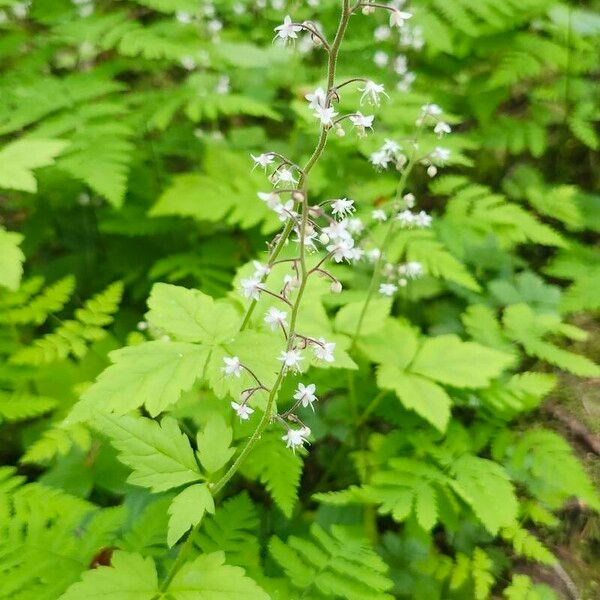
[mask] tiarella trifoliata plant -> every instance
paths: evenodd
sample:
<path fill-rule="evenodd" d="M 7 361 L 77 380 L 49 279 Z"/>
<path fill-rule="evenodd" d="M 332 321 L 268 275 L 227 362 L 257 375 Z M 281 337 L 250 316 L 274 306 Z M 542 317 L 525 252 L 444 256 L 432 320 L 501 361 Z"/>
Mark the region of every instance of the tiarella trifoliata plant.
<path fill-rule="evenodd" d="M 31 0 L 0 0 L 0 457 L 0 600 L 166 600 L 287 599 L 552 600 L 564 593 L 594 598 L 593 562 L 579 579 L 576 574 L 598 545 L 598 493 L 586 472 L 598 440 L 578 421 L 594 413 L 592 384 L 600 375 L 593 317 L 598 308 L 600 200 L 597 195 L 597 59 L 600 42 L 597 2 L 546 0 L 306 0 Z"/>

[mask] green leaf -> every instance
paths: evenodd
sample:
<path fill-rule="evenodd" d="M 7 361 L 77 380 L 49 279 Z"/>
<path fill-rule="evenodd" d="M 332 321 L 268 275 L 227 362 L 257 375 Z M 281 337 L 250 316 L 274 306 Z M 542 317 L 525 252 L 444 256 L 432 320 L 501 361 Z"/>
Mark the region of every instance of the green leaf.
<path fill-rule="evenodd" d="M 444 335 L 427 339 L 422 345 L 410 367 L 410 371 L 430 378 L 441 383 L 458 387 L 475 388 L 486 387 L 494 377 L 499 376 L 505 368 L 511 364 L 513 359 L 511 355 L 481 345 L 474 342 L 464 342 L 454 335 Z"/>
<path fill-rule="evenodd" d="M 44 139 L 21 139 L 5 145 L 0 151 L 0 188 L 16 189 L 33 193 L 37 191 L 37 183 L 33 174 L 33 169 L 53 164 L 53 159 L 67 147 L 68 143 L 62 140 Z"/>
<path fill-rule="evenodd" d="M 406 368 L 415 356 L 418 346 L 418 335 L 414 328 L 403 322 L 396 319 L 389 318 L 382 329 L 369 335 L 362 336 L 358 344 L 359 349 L 372 361 L 379 364 L 387 364 L 396 366 L 400 368 Z"/>
<path fill-rule="evenodd" d="M 74 583 L 58 600 L 152 600 L 158 592 L 158 580 L 155 566 L 152 559 L 135 554 L 117 550 L 112 556 L 110 567 L 103 566 L 85 571 L 80 582 Z"/>
<path fill-rule="evenodd" d="M 222 302 L 217 302 L 211 297 L 199 291 L 178 286 L 162 283 L 158 283 L 153 286 L 148 302 L 149 311 L 146 315 L 148 322 L 153 326 L 161 329 L 181 341 L 188 342 L 200 342 L 204 344 L 213 345 L 230 339 L 239 331 L 240 320 L 234 308 L 229 304 Z"/>
<path fill-rule="evenodd" d="M 518 505 L 513 486 L 509 476 L 502 466 L 493 461 L 470 455 L 463 455 L 452 466 L 452 471 L 456 479 L 455 490 L 469 505 L 477 517 L 492 535 L 496 535 L 501 527 L 508 527 L 515 524 L 518 512 Z"/>
<path fill-rule="evenodd" d="M 95 383 L 84 392 L 80 402 L 76 404 L 68 418 L 69 423 L 89 419 L 95 410 L 111 411 L 121 415 L 144 405 L 152 417 L 157 415 L 172 405 L 179 399 L 181 392 L 189 390 L 197 379 L 202 376 L 209 353 L 208 348 L 182 342 L 152 341 L 147 343 L 126 347 L 113 352 L 109 355 L 114 364 L 102 372 Z"/>
<path fill-rule="evenodd" d="M 380 366 L 377 372 L 377 383 L 380 388 L 393 390 L 405 408 L 412 410 L 442 432 L 446 429 L 450 415 L 451 400 L 443 388 L 423 377 L 405 372 L 391 365 Z"/>
<path fill-rule="evenodd" d="M 231 458 L 235 452 L 235 448 L 230 447 L 233 437 L 232 429 L 227 425 L 223 417 L 218 414 L 216 414 L 211 417 L 202 430 L 197 433 L 197 445 L 198 449 L 197 454 L 201 464 L 208 473 L 214 473 L 223 467 Z"/>
<path fill-rule="evenodd" d="M 269 596 L 251 579 L 245 575 L 244 569 L 224 564 L 225 556 L 223 552 L 215 552 L 216 553 L 202 555 L 192 561 L 185 564 L 175 576 L 168 588 L 168 595 L 176 600 L 269 600 Z"/>
<path fill-rule="evenodd" d="M 215 510 L 215 506 L 213 498 L 206 484 L 197 484 L 188 487 L 175 497 L 169 507 L 168 512 L 170 516 L 168 526 L 167 541 L 170 548 L 191 528 L 200 523 L 203 517 L 206 512 L 213 514 Z"/>
<path fill-rule="evenodd" d="M 248 478 L 258 480 L 265 485 L 276 504 L 286 516 L 290 517 L 297 499 L 297 489 L 300 483 L 300 479 L 303 464 L 300 456 L 287 449 L 281 439 L 281 434 L 277 432 L 272 434 L 265 434 L 254 447 L 241 467 L 242 474 Z"/>
<path fill-rule="evenodd" d="M 472 560 L 472 575 L 474 583 L 475 600 L 487 600 L 494 583 L 494 577 L 492 573 L 493 563 L 485 551 L 478 547 L 476 547 L 473 553 Z"/>
<path fill-rule="evenodd" d="M 121 416 L 99 413 L 95 416 L 94 425 L 110 438 L 119 452 L 119 460 L 133 470 L 128 480 L 132 484 L 150 488 L 154 492 L 161 492 L 202 478 L 201 474 L 188 439 L 180 430 L 175 420 L 167 416 L 160 423 L 143 417 Z"/>
<path fill-rule="evenodd" d="M 437 502 L 437 497 L 435 489 L 432 486 L 424 484 L 416 489 L 415 502 L 415 515 L 420 526 L 427 531 L 431 530 L 437 521 L 438 517 Z"/>
<path fill-rule="evenodd" d="M 382 329 L 391 310 L 392 300 L 384 298 L 371 300 L 362 322 L 361 329 L 361 336 L 377 332 Z M 337 331 L 351 335 L 355 334 L 361 314 L 365 303 L 364 300 L 357 302 L 351 302 L 342 307 L 335 316 L 335 327 Z"/>
<path fill-rule="evenodd" d="M 21 234 L 7 231 L 4 227 L 0 226 L 0 285 L 14 291 L 18 289 L 23 272 L 23 263 L 25 259 L 25 255 L 19 246 L 24 239 Z"/>

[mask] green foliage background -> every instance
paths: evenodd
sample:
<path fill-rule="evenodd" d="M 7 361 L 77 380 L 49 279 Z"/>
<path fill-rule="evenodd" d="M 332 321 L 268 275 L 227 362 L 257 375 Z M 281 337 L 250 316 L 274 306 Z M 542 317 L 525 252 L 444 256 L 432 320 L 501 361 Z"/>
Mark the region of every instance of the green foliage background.
<path fill-rule="evenodd" d="M 600 309 L 599 85 L 600 7 L 596 1 L 514 0 L 412 0 L 413 24 L 423 29 L 424 48 L 400 47 L 417 79 L 409 91 L 399 91 L 391 61 L 399 51 L 397 34 L 374 43 L 374 30 L 388 21 L 386 15 L 354 16 L 340 56 L 339 77 L 365 76 L 384 83 L 391 97 L 376 111 L 375 132 L 364 139 L 332 137 L 309 182 L 311 199 L 351 197 L 363 215 L 394 194 L 398 174 L 375 172 L 366 159 L 385 140 L 409 136 L 422 103 L 443 105 L 455 130 L 445 143 L 453 151 L 449 166 L 434 180 L 418 174 L 408 186 L 435 219 L 432 230 L 399 232 L 394 239 L 389 258 L 422 261 L 427 276 L 410 284 L 395 302 L 373 301 L 355 349 L 348 348 L 371 274 L 367 267 L 335 267 L 345 291 L 335 296 L 317 285 L 310 291 L 302 323 L 338 342 L 336 369 L 310 369 L 319 391 L 318 411 L 306 417 L 314 436 L 308 451 L 287 451 L 276 426 L 266 431 L 232 481 L 213 498 L 209 485 L 219 479 L 254 427 L 234 419 L 228 402 L 239 389 L 225 386 L 216 375 L 245 309 L 236 288 L 280 223 L 255 196 L 266 189 L 263 174 L 251 170 L 250 154 L 273 149 L 301 161 L 310 155 L 319 132 L 302 96 L 323 82 L 323 54 L 285 50 L 272 44 L 273 30 L 289 12 L 296 20 L 317 19 L 332 34 L 341 4 L 336 0 L 262 7 L 249 0 L 204 3 L 193 0 L 0 1 L 0 457 L 0 598 L 14 600 L 295 598 L 547 599 L 559 596 L 514 568 L 528 561 L 553 566 L 557 560 L 536 534 L 561 525 L 556 513 L 575 495 L 590 512 L 600 510 L 598 494 L 565 439 L 535 423 L 536 410 L 554 387 L 559 370 L 590 378 L 600 377 L 599 365 L 568 347 L 587 336 L 570 317 Z M 268 380 L 278 347 L 259 322 L 268 304 L 262 301 L 251 329 L 234 339 L 236 352 Z M 340 106 L 353 111 L 360 95 L 349 90 Z M 372 60 L 377 49 L 390 55 L 388 67 L 377 67 Z M 277 401 L 288 405 L 295 382 L 288 381 Z M 187 531 L 196 524 L 194 537 L 180 554 Z"/>

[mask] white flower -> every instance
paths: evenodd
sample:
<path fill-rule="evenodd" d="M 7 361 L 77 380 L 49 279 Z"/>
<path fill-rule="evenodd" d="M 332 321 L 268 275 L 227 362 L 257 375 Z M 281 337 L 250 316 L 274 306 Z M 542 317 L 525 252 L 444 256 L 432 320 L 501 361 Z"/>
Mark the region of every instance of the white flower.
<path fill-rule="evenodd" d="M 280 203 L 279 199 L 279 195 L 273 192 L 266 193 L 262 192 L 258 192 L 257 194 L 260 199 L 265 202 L 270 209 L 274 210 Z"/>
<path fill-rule="evenodd" d="M 422 276 L 424 271 L 421 263 L 416 261 L 411 261 L 398 267 L 398 273 L 405 276 L 410 279 L 414 279 Z"/>
<path fill-rule="evenodd" d="M 306 436 L 310 435 L 310 428 L 304 427 L 299 430 L 289 429 L 286 434 L 281 439 L 286 442 L 286 447 L 291 449 L 295 451 L 295 447 L 301 446 L 305 443 L 308 443 Z"/>
<path fill-rule="evenodd" d="M 373 248 L 366 253 L 369 260 L 374 263 L 380 258 L 381 254 L 381 252 L 379 248 Z"/>
<path fill-rule="evenodd" d="M 403 200 L 405 201 L 407 207 L 409 208 L 413 208 L 415 204 L 416 199 L 413 193 L 408 193 L 403 196 Z"/>
<path fill-rule="evenodd" d="M 317 341 L 320 342 L 313 345 L 313 350 L 316 357 L 317 358 L 329 363 L 334 362 L 335 359 L 333 353 L 336 346 L 336 342 L 328 342 L 322 337 Z"/>
<path fill-rule="evenodd" d="M 255 270 L 253 277 L 255 279 L 261 279 L 270 272 L 270 267 L 261 263 L 258 261 L 254 260 L 253 263 Z"/>
<path fill-rule="evenodd" d="M 364 255 L 364 250 L 361 248 L 356 246 L 351 249 L 351 259 L 349 260 L 356 261 L 354 262 L 361 260 Z"/>
<path fill-rule="evenodd" d="M 451 129 L 450 125 L 443 121 L 438 121 L 440 122 L 437 122 L 434 128 L 434 133 L 441 137 L 445 134 L 447 134 L 451 133 Z"/>
<path fill-rule="evenodd" d="M 313 110 L 317 108 L 326 106 L 326 93 L 323 89 L 319 87 L 312 93 L 306 94 L 305 97 L 309 102 L 309 107 Z"/>
<path fill-rule="evenodd" d="M 395 9 L 391 11 L 389 21 L 390 27 L 395 27 L 402 28 L 407 20 L 408 20 L 412 17 L 411 13 Z"/>
<path fill-rule="evenodd" d="M 375 64 L 379 67 L 382 68 L 386 66 L 388 64 L 389 58 L 388 54 L 382 51 L 377 51 L 374 55 L 373 59 Z"/>
<path fill-rule="evenodd" d="M 440 116 L 443 111 L 439 105 L 432 103 L 426 104 L 421 107 L 421 111 L 424 116 Z"/>
<path fill-rule="evenodd" d="M 297 277 L 292 275 L 286 274 L 283 279 L 284 287 L 285 288 L 289 290 L 292 290 L 296 288 L 300 285 L 300 283 Z"/>
<path fill-rule="evenodd" d="M 374 37 L 376 41 L 383 41 L 389 38 L 391 34 L 391 32 L 390 28 L 384 25 L 382 25 L 377 27 L 374 31 Z"/>
<path fill-rule="evenodd" d="M 226 75 L 224 75 L 219 77 L 217 84 L 215 87 L 215 93 L 221 95 L 227 95 L 231 91 L 230 82 L 230 78 Z"/>
<path fill-rule="evenodd" d="M 233 375 L 238 378 L 239 378 L 242 372 L 242 367 L 238 356 L 233 356 L 231 357 L 223 357 L 223 359 L 225 366 L 221 367 L 221 371 L 228 375 Z"/>
<path fill-rule="evenodd" d="M 423 228 L 427 228 L 431 226 L 432 221 L 432 217 L 424 211 L 420 211 L 418 214 L 414 215 L 414 223 L 419 227 Z"/>
<path fill-rule="evenodd" d="M 279 310 L 274 307 L 270 307 L 264 317 L 264 322 L 268 324 L 273 332 L 280 326 L 287 326 L 287 312 Z"/>
<path fill-rule="evenodd" d="M 381 150 L 383 152 L 390 155 L 395 155 L 400 152 L 401 148 L 399 144 L 393 140 L 386 138 L 382 147 Z"/>
<path fill-rule="evenodd" d="M 359 136 L 365 136 L 365 128 L 372 128 L 372 124 L 374 119 L 374 115 L 366 116 L 359 112 L 358 111 L 355 115 L 351 115 L 349 118 L 352 124 L 357 128 Z"/>
<path fill-rule="evenodd" d="M 312 250 L 316 250 L 315 240 L 317 237 L 317 232 L 313 231 L 305 232 L 304 239 L 304 245 L 307 249 Z M 297 236 L 294 241 L 299 244 L 301 239 L 300 237 L 300 233 L 299 229 L 295 226 L 294 230 Z"/>
<path fill-rule="evenodd" d="M 266 169 L 267 166 L 274 162 L 274 157 L 272 154 L 264 153 L 257 156 L 251 155 L 251 157 L 255 163 L 254 167 L 260 166 Z"/>
<path fill-rule="evenodd" d="M 347 214 L 351 214 L 355 209 L 353 200 L 349 200 L 345 198 L 341 198 L 343 199 L 338 199 L 331 203 L 332 209 L 332 214 L 338 217 L 343 217 Z"/>
<path fill-rule="evenodd" d="M 186 24 L 190 23 L 192 21 L 192 17 L 190 13 L 183 11 L 176 11 L 175 15 L 178 22 Z"/>
<path fill-rule="evenodd" d="M 395 284 L 389 283 L 382 283 L 379 287 L 379 293 L 385 296 L 392 296 L 397 292 L 398 288 Z"/>
<path fill-rule="evenodd" d="M 347 230 L 351 233 L 355 234 L 359 234 L 364 230 L 364 225 L 360 218 L 355 217 L 347 221 Z"/>
<path fill-rule="evenodd" d="M 243 296 L 247 298 L 251 298 L 258 301 L 261 289 L 260 280 L 253 278 L 249 278 L 247 279 L 242 279 L 240 283 L 242 291 Z"/>
<path fill-rule="evenodd" d="M 333 107 L 327 107 L 317 106 L 314 110 L 316 117 L 320 120 L 321 124 L 325 126 L 329 126 L 333 124 L 333 118 L 338 114 Z"/>
<path fill-rule="evenodd" d="M 331 241 L 335 242 L 345 240 L 351 240 L 351 235 L 347 229 L 348 221 L 344 220 L 337 222 L 333 222 L 327 227 L 323 228 L 323 232 Z"/>
<path fill-rule="evenodd" d="M 353 251 L 354 241 L 351 237 L 350 239 L 339 239 L 335 244 L 327 245 L 327 251 L 332 253 L 332 257 L 335 262 L 338 263 L 342 262 L 344 259 L 351 260 L 354 255 Z"/>
<path fill-rule="evenodd" d="M 273 173 L 272 177 L 276 186 L 281 183 L 288 183 L 292 185 L 296 185 L 297 181 L 292 172 L 289 168 L 282 167 Z"/>
<path fill-rule="evenodd" d="M 295 400 L 300 401 L 303 407 L 305 408 L 309 406 L 314 410 L 313 404 L 317 399 L 315 394 L 316 388 L 316 384 L 310 384 L 306 386 L 302 383 L 298 383 L 297 389 L 293 396 Z"/>
<path fill-rule="evenodd" d="M 383 84 L 378 84 L 371 80 L 367 80 L 363 88 L 358 89 L 363 92 L 360 101 L 361 105 L 366 98 L 375 105 L 379 107 L 380 101 L 380 95 L 390 97 L 386 94 L 385 89 Z"/>
<path fill-rule="evenodd" d="M 412 86 L 416 79 L 416 74 L 413 72 L 407 72 L 403 77 L 397 84 L 396 89 L 401 92 L 409 92 Z"/>
<path fill-rule="evenodd" d="M 216 35 L 221 31 L 223 27 L 223 23 L 220 20 L 216 19 L 211 19 L 207 24 L 207 28 L 210 34 Z"/>
<path fill-rule="evenodd" d="M 382 150 L 375 152 L 370 155 L 370 161 L 373 166 L 378 167 L 385 169 L 387 168 L 392 159 L 388 153 Z"/>
<path fill-rule="evenodd" d="M 276 37 L 278 37 L 285 42 L 291 39 L 295 39 L 298 37 L 297 33 L 301 31 L 302 27 L 298 25 L 294 25 L 290 15 L 286 15 L 283 24 L 275 27 Z"/>
<path fill-rule="evenodd" d="M 412 227 L 415 223 L 415 214 L 408 210 L 403 210 L 398 214 L 396 218 L 400 223 L 402 227 Z"/>
<path fill-rule="evenodd" d="M 433 178 L 437 174 L 438 170 L 436 166 L 434 165 L 430 165 L 427 169 L 427 173 L 429 177 Z"/>
<path fill-rule="evenodd" d="M 387 216 L 384 210 L 380 209 L 374 209 L 371 214 L 372 218 L 376 221 L 383 222 L 387 220 Z"/>
<path fill-rule="evenodd" d="M 408 70 L 408 61 L 406 55 L 399 55 L 395 58 L 393 67 L 396 74 L 401 75 L 405 75 Z"/>
<path fill-rule="evenodd" d="M 296 218 L 297 214 L 293 209 L 294 203 L 292 200 L 288 200 L 285 204 L 279 204 L 275 206 L 273 210 L 275 211 L 278 216 L 280 221 L 284 222 L 291 218 Z"/>
<path fill-rule="evenodd" d="M 278 358 L 278 360 L 282 361 L 285 368 L 292 368 L 296 370 L 299 368 L 300 364 L 304 357 L 301 354 L 299 350 L 292 349 L 288 351 L 281 351 L 280 355 Z"/>
<path fill-rule="evenodd" d="M 231 406 L 242 421 L 244 420 L 248 420 L 250 416 L 255 410 L 250 407 L 244 403 L 239 404 L 232 401 Z"/>
<path fill-rule="evenodd" d="M 449 149 L 437 146 L 430 155 L 432 159 L 443 163 L 450 158 L 451 152 Z"/>
<path fill-rule="evenodd" d="M 180 58 L 180 62 L 184 69 L 191 71 L 195 69 L 197 65 L 197 64 L 194 58 L 190 56 L 187 55 Z"/>

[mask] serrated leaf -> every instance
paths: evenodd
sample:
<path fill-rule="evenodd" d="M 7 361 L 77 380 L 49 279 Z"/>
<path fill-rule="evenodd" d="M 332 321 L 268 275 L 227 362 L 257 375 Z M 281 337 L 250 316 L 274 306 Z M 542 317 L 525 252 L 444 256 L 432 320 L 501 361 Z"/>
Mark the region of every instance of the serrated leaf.
<path fill-rule="evenodd" d="M 26 138 L 9 143 L 0 150 L 0 188 L 16 189 L 33 193 L 37 191 L 37 183 L 33 173 L 33 169 L 53 164 L 54 158 L 68 146 L 68 142 L 54 139 L 34 139 Z"/>
<path fill-rule="evenodd" d="M 493 378 L 498 376 L 513 362 L 513 356 L 481 345 L 474 342 L 464 342 L 454 335 L 445 335 L 426 339 L 409 368 L 411 372 L 428 377 L 435 381 L 456 387 L 477 388 L 487 386 Z"/>
<path fill-rule="evenodd" d="M 118 550 L 111 556 L 111 567 L 102 566 L 84 572 L 81 581 L 74 584 L 61 596 L 59 600 L 152 600 L 158 592 L 158 580 L 155 566 L 152 559 Z"/>
<path fill-rule="evenodd" d="M 269 596 L 257 585 L 255 581 L 246 576 L 243 569 L 224 564 L 225 556 L 223 552 L 215 552 L 211 554 L 202 555 L 192 561 L 185 564 L 174 577 L 168 588 L 168 594 L 175 600 L 235 600 L 269 600 Z"/>
<path fill-rule="evenodd" d="M 395 366 L 384 364 L 377 371 L 377 383 L 380 388 L 393 390 L 405 408 L 414 411 L 426 420 L 440 431 L 445 431 L 450 415 L 451 400 L 442 387 L 423 377 L 405 372 Z"/>
<path fill-rule="evenodd" d="M 379 298 L 371 301 L 364 315 L 360 330 L 361 336 L 377 332 L 382 329 L 391 310 L 392 303 L 391 299 Z M 365 304 L 365 300 L 357 302 L 351 302 L 342 307 L 335 316 L 335 327 L 337 331 L 351 335 L 355 334 Z"/>
<path fill-rule="evenodd" d="M 175 420 L 166 416 L 161 423 L 143 417 L 119 416 L 97 413 L 93 424 L 103 433 L 108 436 L 119 452 L 119 460 L 133 470 L 128 480 L 132 484 L 150 488 L 154 492 L 161 492 L 203 478 L 194 457 L 193 451 L 187 438 L 180 430 Z"/>
<path fill-rule="evenodd" d="M 114 364 L 103 371 L 92 386 L 83 393 L 80 402 L 75 405 L 68 418 L 70 423 L 89 419 L 94 410 L 110 411 L 119 414 L 124 414 L 143 405 L 152 416 L 156 416 L 177 401 L 182 391 L 189 390 L 197 379 L 202 376 L 209 354 L 209 348 L 182 342 L 152 341 L 138 345 L 126 347 L 109 354 Z"/>
<path fill-rule="evenodd" d="M 418 336 L 415 330 L 406 323 L 391 318 L 386 320 L 384 327 L 378 331 L 361 337 L 358 343 L 358 348 L 372 361 L 379 364 L 389 364 L 402 368 L 406 368 L 415 356 L 418 346 Z"/>
<path fill-rule="evenodd" d="M 197 484 L 188 487 L 175 497 L 171 503 L 168 510 L 170 516 L 168 526 L 167 541 L 170 548 L 191 528 L 200 523 L 205 513 L 213 514 L 215 510 L 215 506 L 213 498 L 206 484 Z"/>
<path fill-rule="evenodd" d="M 197 433 L 197 454 L 201 464 L 208 473 L 214 473 L 223 467 L 231 458 L 235 452 L 235 448 L 230 447 L 233 437 L 232 429 L 228 426 L 222 416 L 215 414 L 208 421 L 202 430 Z"/>
<path fill-rule="evenodd" d="M 23 264 L 25 257 L 20 245 L 24 238 L 21 234 L 7 231 L 4 227 L 0 226 L 0 285 L 14 291 L 18 289 L 23 272 Z"/>

